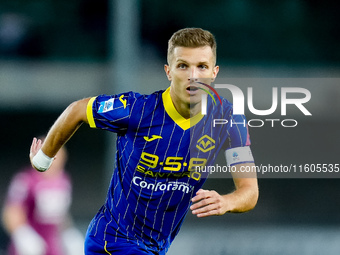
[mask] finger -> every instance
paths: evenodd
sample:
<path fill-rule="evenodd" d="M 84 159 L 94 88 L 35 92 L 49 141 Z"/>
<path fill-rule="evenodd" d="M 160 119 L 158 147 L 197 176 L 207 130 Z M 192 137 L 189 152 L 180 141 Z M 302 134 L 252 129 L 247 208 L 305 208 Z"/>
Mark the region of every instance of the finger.
<path fill-rule="evenodd" d="M 209 216 L 218 215 L 219 215 L 218 210 L 212 210 L 207 212 L 196 214 L 197 217 L 201 218 Z"/>
<path fill-rule="evenodd" d="M 199 217 L 204 217 L 212 215 L 222 215 L 223 213 L 223 211 L 221 211 L 222 207 L 221 203 L 217 200 L 210 200 L 208 205 L 201 207 L 192 211 L 193 214 L 198 216 Z"/>
<path fill-rule="evenodd" d="M 36 146 L 37 152 L 42 146 L 42 140 L 40 139 L 38 139 L 37 144 L 37 148 Z"/>
<path fill-rule="evenodd" d="M 37 141 L 38 140 L 34 137 L 32 141 L 31 148 L 30 146 L 30 151 L 32 151 L 35 146 L 35 145 Z"/>
<path fill-rule="evenodd" d="M 31 158 L 35 155 L 35 151 L 37 140 L 34 136 L 30 149 L 29 157 Z"/>
<path fill-rule="evenodd" d="M 203 199 L 200 201 L 192 205 L 191 205 L 190 209 L 193 210 L 195 210 L 199 208 L 204 207 L 211 204 L 215 204 L 216 202 L 217 201 L 213 198 L 206 198 L 204 199 Z"/>
<path fill-rule="evenodd" d="M 217 205 L 215 204 L 210 204 L 208 205 L 207 205 L 203 207 L 201 207 L 198 209 L 193 210 L 192 212 L 194 215 L 198 215 L 211 212 L 212 211 L 214 211 L 215 214 L 217 211 Z"/>
<path fill-rule="evenodd" d="M 34 137 L 31 145 L 30 152 L 30 157 L 34 157 L 42 146 L 42 142 L 41 140 Z"/>
<path fill-rule="evenodd" d="M 200 190 L 196 192 L 196 196 L 194 196 L 191 200 L 192 202 L 196 202 L 200 200 L 204 199 L 208 197 L 209 191 L 207 190 L 200 189 Z"/>
<path fill-rule="evenodd" d="M 39 139 L 38 138 L 35 146 L 35 153 L 39 152 L 38 151 L 42 146 L 42 141 Z"/>
<path fill-rule="evenodd" d="M 200 194 L 205 192 L 206 191 L 208 190 L 200 189 L 196 192 L 196 194 Z"/>

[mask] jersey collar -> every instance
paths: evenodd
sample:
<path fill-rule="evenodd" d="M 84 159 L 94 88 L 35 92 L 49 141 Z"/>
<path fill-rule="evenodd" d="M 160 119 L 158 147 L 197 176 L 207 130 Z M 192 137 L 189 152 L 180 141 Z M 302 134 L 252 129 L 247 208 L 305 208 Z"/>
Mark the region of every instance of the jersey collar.
<path fill-rule="evenodd" d="M 165 109 L 167 113 L 174 122 L 184 130 L 186 130 L 195 125 L 205 116 L 200 112 L 194 116 L 188 119 L 184 118 L 183 116 L 179 114 L 174 105 L 171 98 L 170 93 L 170 87 L 164 91 L 162 95 L 163 103 Z"/>

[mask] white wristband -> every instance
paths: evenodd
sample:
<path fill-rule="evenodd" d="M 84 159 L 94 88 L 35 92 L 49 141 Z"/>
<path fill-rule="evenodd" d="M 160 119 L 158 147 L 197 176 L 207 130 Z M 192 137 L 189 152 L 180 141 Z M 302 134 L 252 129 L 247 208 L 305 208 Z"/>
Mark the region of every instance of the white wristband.
<path fill-rule="evenodd" d="M 37 170 L 43 172 L 47 170 L 51 165 L 54 159 L 55 158 L 51 158 L 44 154 L 44 152 L 40 149 L 37 154 L 33 157 L 32 162 L 32 163 Z"/>

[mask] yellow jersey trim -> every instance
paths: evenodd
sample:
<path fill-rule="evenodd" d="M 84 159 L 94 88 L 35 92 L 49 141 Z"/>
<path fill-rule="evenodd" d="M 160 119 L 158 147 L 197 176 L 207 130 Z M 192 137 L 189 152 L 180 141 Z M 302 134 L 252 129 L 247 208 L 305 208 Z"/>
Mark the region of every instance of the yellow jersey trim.
<path fill-rule="evenodd" d="M 107 241 L 105 241 L 104 249 L 106 253 L 111 255 L 111 254 L 107 249 Z"/>
<path fill-rule="evenodd" d="M 201 112 L 192 117 L 188 119 L 184 118 L 183 116 L 179 114 L 174 105 L 171 98 L 170 93 L 170 86 L 168 89 L 163 92 L 162 96 L 164 107 L 167 113 L 175 123 L 179 126 L 184 130 L 186 130 L 195 125 L 205 116 L 201 114 Z"/>
<path fill-rule="evenodd" d="M 89 101 L 87 105 L 86 115 L 87 115 L 88 122 L 91 128 L 96 128 L 95 122 L 93 116 L 93 108 L 92 108 L 94 100 L 96 99 L 96 97 L 92 97 Z"/>

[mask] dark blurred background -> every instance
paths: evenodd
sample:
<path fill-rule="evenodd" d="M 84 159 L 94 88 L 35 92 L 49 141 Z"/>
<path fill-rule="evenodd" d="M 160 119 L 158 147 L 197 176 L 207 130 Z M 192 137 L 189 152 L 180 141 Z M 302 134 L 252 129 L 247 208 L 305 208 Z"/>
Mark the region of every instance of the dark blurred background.
<path fill-rule="evenodd" d="M 284 0 L 280 1 L 244 0 L 179 1 L 123 0 L 112 1 L 102 0 L 48 1 L 37 0 L 31 1 L 14 0 L 0 2 L 0 107 L 1 133 L 0 166 L 2 173 L 0 184 L 0 202 L 3 203 L 11 177 L 22 167 L 28 164 L 29 147 L 33 136 L 44 134 L 67 105 L 75 100 L 104 93 L 111 94 L 131 90 L 146 93 L 167 88 L 169 84 L 163 72 L 163 66 L 166 62 L 167 41 L 174 32 L 183 27 L 200 27 L 210 30 L 216 37 L 218 45 L 218 64 L 221 70 L 216 83 L 230 83 L 244 88 L 253 86 L 258 105 L 270 108 L 271 99 L 255 89 L 269 90 L 273 87 L 305 87 L 311 91 L 313 97 L 306 106 L 314 115 L 307 117 L 296 111 L 289 116 L 281 117 L 279 110 L 272 117 L 279 119 L 296 119 L 300 123 L 294 128 L 270 127 L 250 128 L 253 152 L 257 164 L 287 165 L 292 164 L 339 163 L 339 120 L 340 28 L 339 4 L 335 1 Z M 189 215 L 169 254 L 338 254 L 340 250 L 339 209 L 340 175 L 326 175 L 316 178 L 309 174 L 301 176 L 281 176 L 259 179 L 260 198 L 256 209 L 246 214 L 228 215 L 201 220 Z M 74 183 L 74 196 L 72 212 L 78 226 L 85 232 L 88 223 L 104 201 L 110 177 L 114 140 L 114 136 L 100 130 L 92 130 L 84 124 L 67 145 L 69 152 L 68 170 Z M 222 193 L 232 191 L 232 179 L 213 178 L 208 180 L 205 187 Z M 3 247 L 7 238 L 3 232 L 0 242 Z M 249 114 L 248 118 L 260 119 Z"/>

